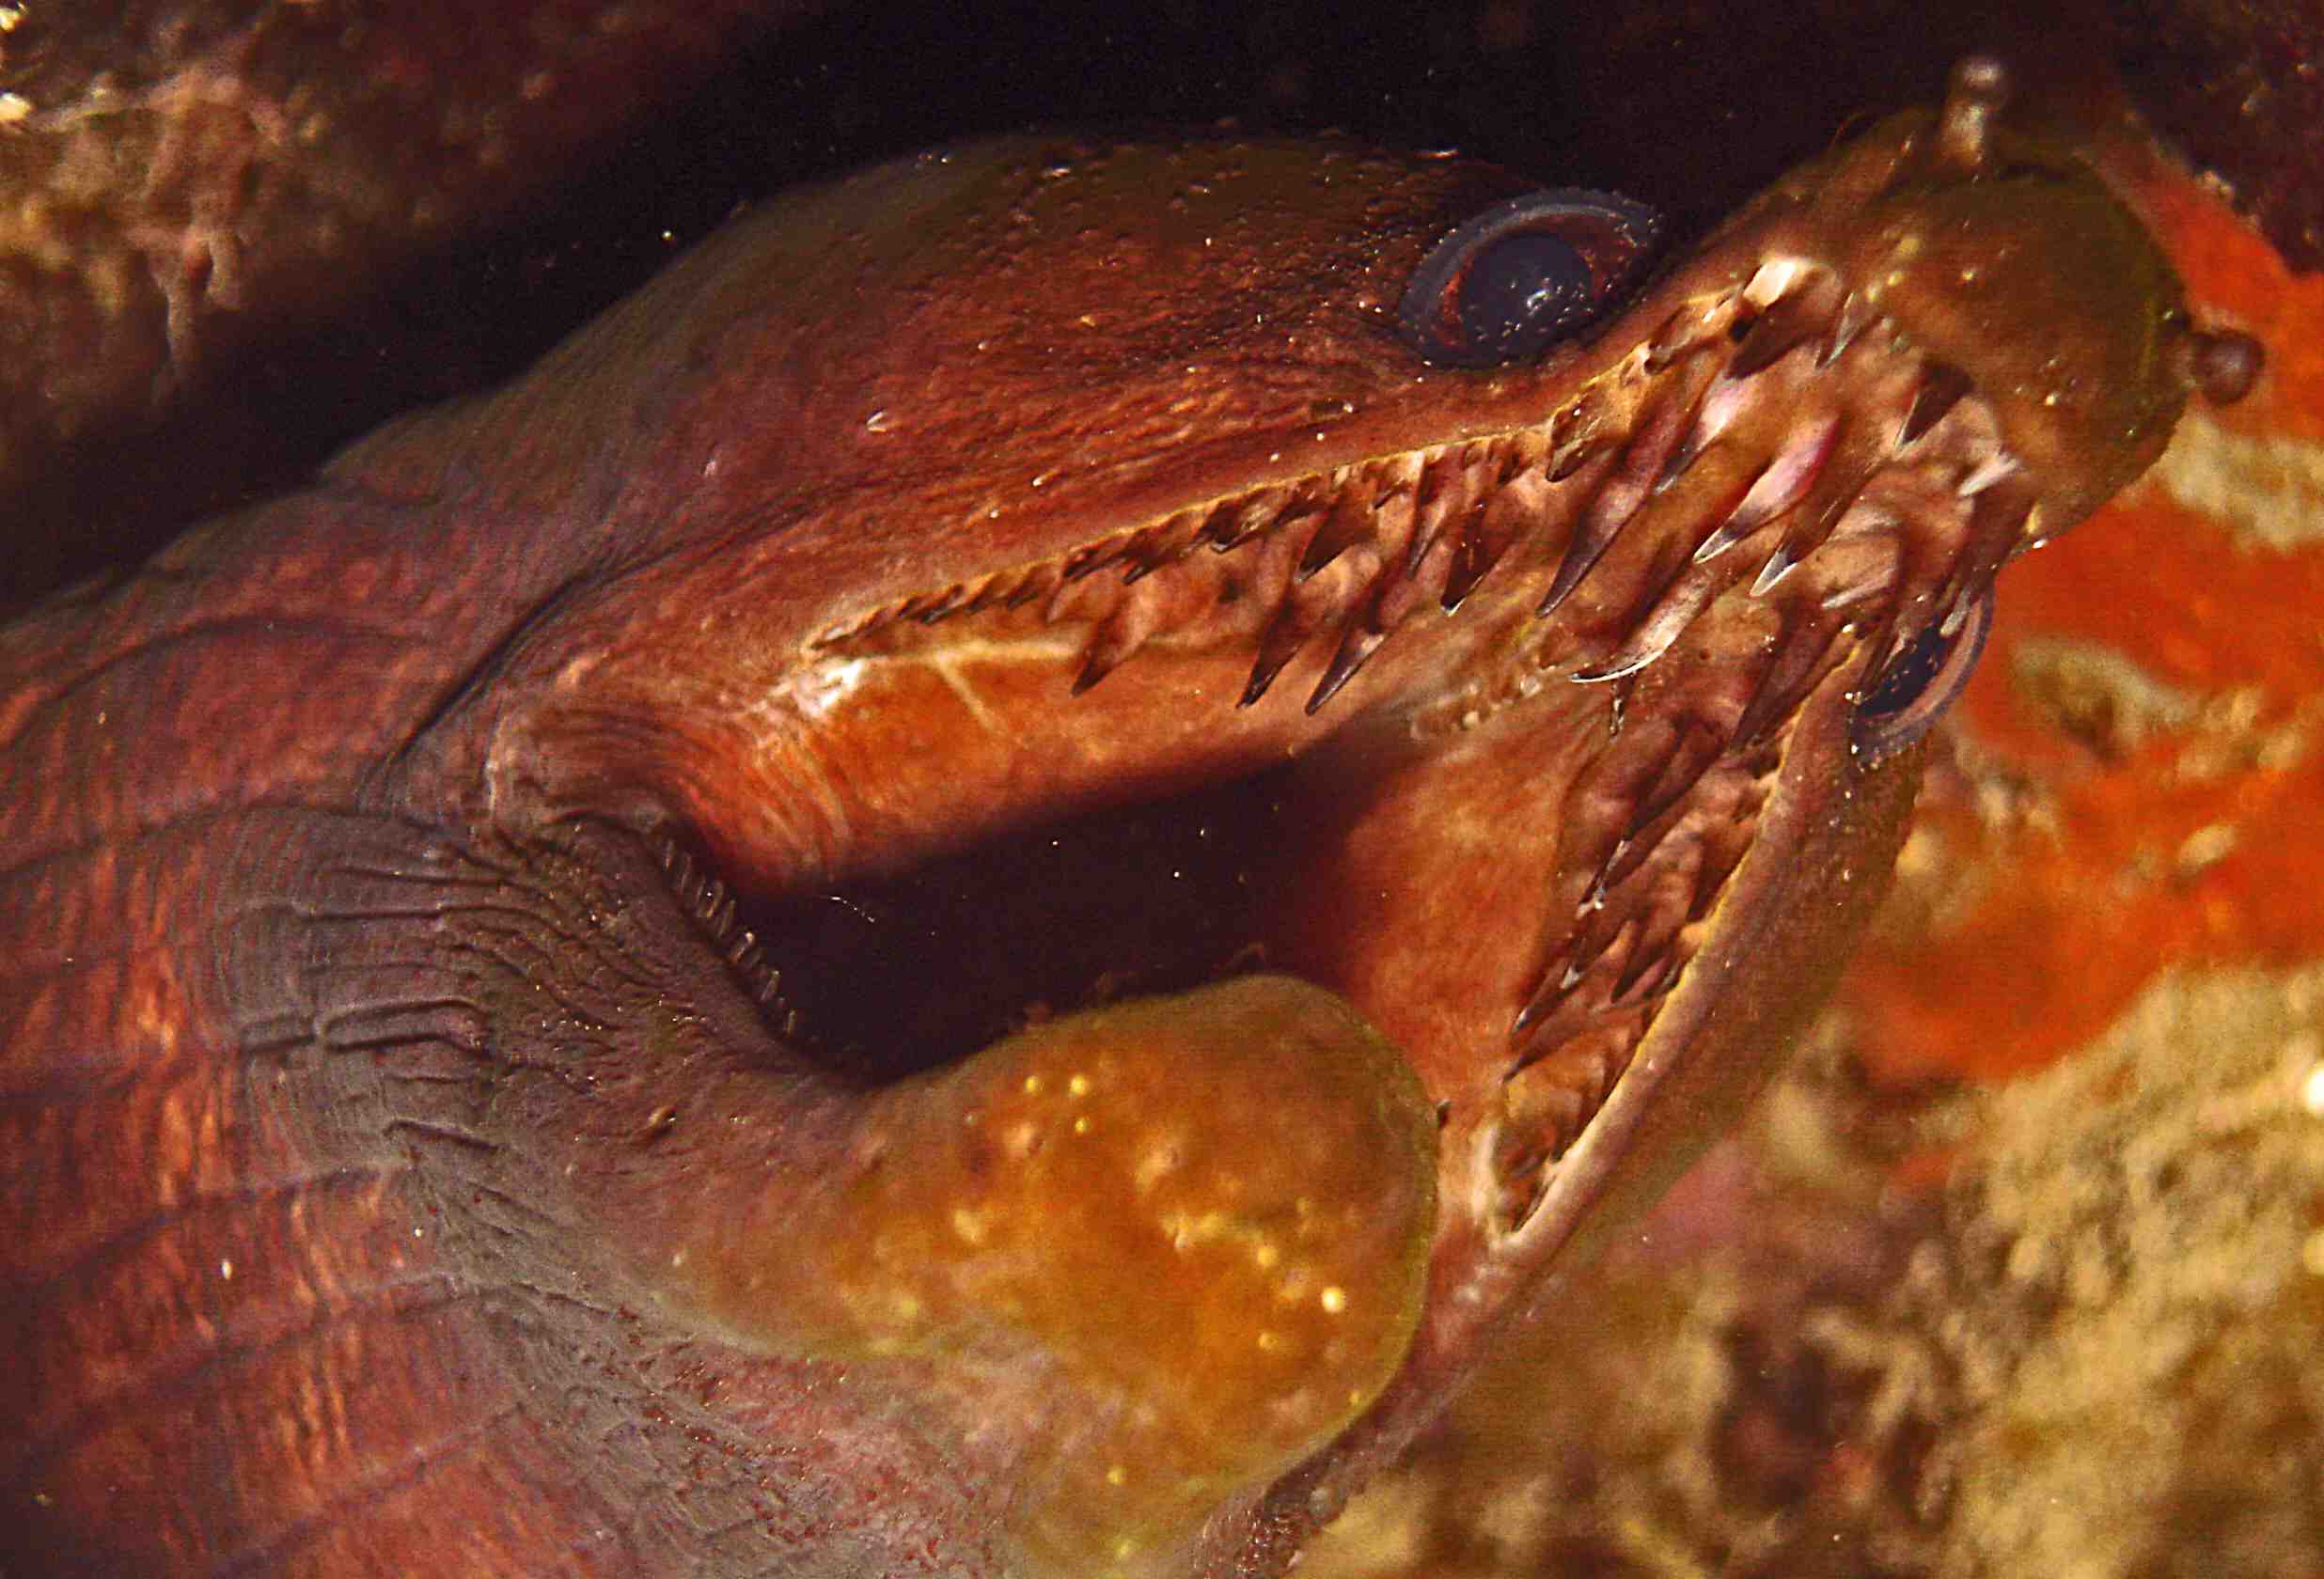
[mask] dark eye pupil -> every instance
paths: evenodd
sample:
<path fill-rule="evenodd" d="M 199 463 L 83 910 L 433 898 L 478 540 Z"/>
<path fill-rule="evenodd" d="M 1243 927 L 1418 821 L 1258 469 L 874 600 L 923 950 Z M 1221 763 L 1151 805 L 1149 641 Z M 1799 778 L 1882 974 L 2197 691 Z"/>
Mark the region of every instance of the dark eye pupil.
<path fill-rule="evenodd" d="M 1993 603 L 1989 588 L 1973 599 L 1958 629 L 1949 637 L 1939 627 L 1924 631 L 1911 646 L 1892 658 L 1858 705 L 1853 732 L 1858 750 L 1875 758 L 1909 746 L 1928 732 L 1967 685 L 1991 627 Z"/>
<path fill-rule="evenodd" d="M 1519 234 L 1487 246 L 1471 263 L 1461 290 L 1459 311 L 1464 330 L 1471 345 L 1493 352 L 1495 361 L 1509 361 L 1541 348 L 1567 320 L 1587 313 L 1595 286 L 1588 264 L 1572 245 L 1552 234 Z"/>
<path fill-rule="evenodd" d="M 1944 658 L 1955 644 L 1932 629 L 1925 632 L 1889 666 L 1876 684 L 1865 696 L 1860 707 L 1860 715 L 1871 720 L 1885 720 L 1897 714 L 1921 696 L 1937 675 Z"/>
<path fill-rule="evenodd" d="M 1659 224 L 1652 210 L 1616 195 L 1561 188 L 1509 199 L 1478 214 L 1441 239 L 1417 268 L 1399 307 L 1399 321 L 1406 341 L 1432 366 L 1481 367 L 1535 357 L 1558 340 L 1578 335 L 1618 305 L 1651 249 Z"/>

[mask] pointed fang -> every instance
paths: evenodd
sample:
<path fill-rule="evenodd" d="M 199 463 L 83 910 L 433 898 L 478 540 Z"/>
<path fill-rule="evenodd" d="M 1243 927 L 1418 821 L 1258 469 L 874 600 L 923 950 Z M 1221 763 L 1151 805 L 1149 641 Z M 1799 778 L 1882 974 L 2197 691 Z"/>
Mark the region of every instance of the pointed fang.
<path fill-rule="evenodd" d="M 1819 367 L 1828 367 L 1842 357 L 1860 336 L 1877 317 L 1876 311 L 1852 291 L 1842 304 L 1834 320 L 1826 347 L 1818 361 Z"/>
<path fill-rule="evenodd" d="M 1300 631 L 1295 636 L 1270 631 L 1269 636 L 1263 642 L 1238 706 L 1247 708 L 1255 704 L 1265 695 L 1280 673 L 1297 654 L 1306 642 L 1308 633 Z"/>
<path fill-rule="evenodd" d="M 1672 400 L 1644 417 L 1623 459 L 1619 472 L 1601 486 L 1577 524 L 1550 586 L 1535 611 L 1536 618 L 1547 618 L 1560 606 L 1592 570 L 1647 500 L 1653 478 L 1659 474 L 1689 414 Z"/>
<path fill-rule="evenodd" d="M 1751 592 L 1753 597 L 1764 596 L 1779 585 L 1796 568 L 1798 561 L 1790 555 L 1788 542 L 1778 545 L 1764 565 L 1751 586 Z"/>
<path fill-rule="evenodd" d="M 1305 711 L 1311 716 L 1319 711 L 1360 668 L 1386 638 L 1386 633 L 1369 630 L 1360 626 L 1349 632 L 1306 703 Z"/>
<path fill-rule="evenodd" d="M 1928 432 L 1973 386 L 1967 374 L 1949 364 L 1933 359 L 1924 365 L 1923 380 L 1914 391 L 1895 441 L 1897 449 L 1908 448 Z"/>
<path fill-rule="evenodd" d="M 1705 562 L 1797 506 L 1812 489 L 1836 447 L 1842 421 L 1836 414 L 1807 422 L 1753 482 L 1727 519 L 1704 539 L 1694 555 L 1697 563 Z"/>
<path fill-rule="evenodd" d="M 1974 497 L 2020 470 L 2018 462 L 2006 452 L 1998 452 L 1978 463 L 1956 487 L 1956 495 L 1965 498 Z"/>

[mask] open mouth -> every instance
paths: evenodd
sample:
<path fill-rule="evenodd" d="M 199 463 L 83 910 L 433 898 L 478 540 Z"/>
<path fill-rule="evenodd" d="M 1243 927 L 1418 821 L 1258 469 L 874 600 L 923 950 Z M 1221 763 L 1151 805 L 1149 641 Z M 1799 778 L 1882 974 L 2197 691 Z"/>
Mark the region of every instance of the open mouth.
<path fill-rule="evenodd" d="M 1474 1105 L 1497 1234 L 1523 1224 L 1550 1167 L 1591 1120 L 1695 952 L 1705 922 L 1750 844 L 1798 709 L 1841 665 L 1852 664 L 1856 744 L 1876 757 L 1916 739 L 1964 679 L 1983 633 L 1993 571 L 2028 539 L 2034 496 L 1990 408 L 1958 368 L 1924 355 L 1829 269 L 1779 258 L 1729 292 L 1691 305 L 1581 396 L 1538 425 L 1230 496 L 1047 560 L 932 590 L 823 635 L 821 663 L 943 669 L 1007 650 L 1067 717 L 1113 675 L 1168 665 L 1183 709 L 1295 708 L 1327 727 L 1290 759 L 1128 804 L 1020 812 L 968 846 L 769 894 L 726 879 L 699 832 L 661 829 L 657 854 L 680 899 L 781 1035 L 832 1071 L 868 1084 L 951 1064 L 999 1037 L 1077 1008 L 1283 969 L 1346 992 L 1392 1030 L 1445 1107 Z M 1402 861 L 1454 840 L 1481 799 L 1494 807 L 1480 842 L 1444 881 L 1513 896 L 1476 921 L 1529 941 L 1500 958 L 1452 949 L 1445 981 L 1416 993 L 1390 960 L 1354 957 L 1344 935 L 1428 933 L 1405 916 L 1443 907 Z M 1452 999 L 1467 1035 L 1422 1035 L 1421 1004 L 1442 1019 Z M 1354 843 L 1378 873 L 1337 870 Z"/>

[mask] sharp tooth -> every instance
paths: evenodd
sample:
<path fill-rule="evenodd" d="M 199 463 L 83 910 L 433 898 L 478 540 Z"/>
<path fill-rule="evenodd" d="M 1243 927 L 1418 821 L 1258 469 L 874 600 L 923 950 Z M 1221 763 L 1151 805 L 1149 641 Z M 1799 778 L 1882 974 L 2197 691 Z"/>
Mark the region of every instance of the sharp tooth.
<path fill-rule="evenodd" d="M 1425 602 L 1442 598 L 1452 559 L 1449 544 L 1446 552 L 1424 556 L 1420 562 L 1389 571 L 1377 592 L 1371 622 L 1375 629 L 1395 630 Z"/>
<path fill-rule="evenodd" d="M 1457 538 L 1447 552 L 1447 566 L 1444 587 L 1439 595 L 1439 605 L 1448 613 L 1454 611 L 1498 562 L 1508 544 L 1491 542 L 1484 532 L 1479 509 L 1473 518 L 1455 529 Z"/>
<path fill-rule="evenodd" d="M 1094 657 L 1086 659 L 1071 684 L 1070 695 L 1076 697 L 1086 694 L 1101 682 L 1108 675 L 1119 661 L 1106 662 Z"/>
<path fill-rule="evenodd" d="M 1244 707 L 1253 706 L 1264 696 L 1282 669 L 1295 658 L 1312 633 L 1311 630 L 1294 625 L 1280 617 L 1263 638 L 1244 692 L 1238 705 Z"/>
<path fill-rule="evenodd" d="M 1750 404 L 1754 392 L 1740 382 L 1730 379 L 1723 372 L 1710 383 L 1695 413 L 1695 419 L 1654 481 L 1653 492 L 1664 492 L 1731 424 L 1738 414 Z"/>
<path fill-rule="evenodd" d="M 1589 684 L 1625 679 L 1644 669 L 1668 648 L 1669 642 L 1640 644 L 1634 638 L 1614 655 L 1600 663 L 1573 672 L 1568 678 L 1572 682 Z"/>
<path fill-rule="evenodd" d="M 1826 595 L 1817 601 L 1817 607 L 1827 613 L 1845 611 L 1884 594 L 1890 589 L 1887 583 L 1848 586 Z"/>
<path fill-rule="evenodd" d="M 1308 700 L 1305 711 L 1311 715 L 1319 711 L 1356 673 L 1385 639 L 1387 633 L 1358 626 L 1350 630 Z"/>
<path fill-rule="evenodd" d="M 1947 363 L 1932 359 L 1924 364 L 1922 379 L 1913 393 L 1896 437 L 1895 447 L 1901 450 L 1913 445 L 1939 421 L 1973 386 L 1967 374 Z"/>
<path fill-rule="evenodd" d="M 1648 373 L 1661 373 L 1683 352 L 1702 338 L 1704 328 L 1703 314 L 1691 306 L 1683 306 L 1669 316 L 1649 339 L 1644 362 Z"/>
<path fill-rule="evenodd" d="M 1200 538 L 1204 520 L 1202 511 L 1182 510 L 1155 527 L 1138 533 L 1132 542 L 1131 553 L 1133 563 L 1125 574 L 1125 583 L 1134 584 L 1154 571 L 1178 562 L 1192 551 Z"/>
<path fill-rule="evenodd" d="M 1752 743 L 1766 727 L 1788 707 L 1788 701 L 1776 682 L 1775 665 L 1770 664 L 1739 716 L 1733 739 L 1738 748 Z"/>
<path fill-rule="evenodd" d="M 1584 972 L 1568 963 L 1554 986 L 1550 984 L 1550 975 L 1546 969 L 1541 982 L 1521 1008 L 1511 1024 L 1512 1037 L 1522 1036 L 1541 1025 L 1563 1001 L 1565 995 L 1581 979 Z M 1521 1056 L 1508 1072 L 1514 1076 L 1547 1053 L 1545 1048 Z"/>
<path fill-rule="evenodd" d="M 1684 717 L 1677 726 L 1678 738 L 1659 774 L 1640 802 L 1629 841 L 1650 837 L 1658 820 L 1690 791 L 1720 756 L 1726 740 L 1722 731 L 1700 717 Z"/>
<path fill-rule="evenodd" d="M 1794 707 L 1806 683 L 1819 668 L 1839 627 L 1839 621 L 1805 613 L 1786 620 L 1785 629 L 1778 636 L 1771 660 L 1730 734 L 1730 749 L 1738 749 L 1755 743 L 1775 722 Z"/>
<path fill-rule="evenodd" d="M 1614 869 L 1624 859 L 1631 846 L 1627 836 L 1618 839 L 1595 873 L 1581 907 L 1582 911 L 1593 911 L 1603 908 L 1606 895 L 1615 879 Z"/>
<path fill-rule="evenodd" d="M 1519 1036 L 1541 1025 L 1562 1005 L 1563 999 L 1602 961 L 1616 961 L 1625 964 L 1638 935 L 1639 923 L 1636 917 L 1625 917 L 1609 936 L 1585 942 L 1579 933 L 1564 951 L 1562 970 L 1556 956 L 1545 966 L 1542 980 L 1512 1024 L 1511 1036 Z M 1555 1050 L 1555 1042 L 1538 1038 L 1507 1072 L 1513 1076 Z"/>
<path fill-rule="evenodd" d="M 1675 988 L 1679 974 L 1673 967 L 1673 961 L 1667 953 L 1656 955 L 1617 985 L 1607 1005 L 1608 1012 L 1624 1012 L 1635 1009 Z"/>
<path fill-rule="evenodd" d="M 1624 917 L 1609 935 L 1599 937 L 1585 933 L 1579 935 L 1584 939 L 1570 949 L 1565 970 L 1560 975 L 1563 989 L 1568 990 L 1603 962 L 1625 958 L 1636 942 L 1640 926 L 1638 916 Z"/>
<path fill-rule="evenodd" d="M 971 616 L 985 612 L 1002 602 L 1008 593 L 1011 580 L 1004 572 L 985 577 L 977 584 L 973 594 L 956 611 L 963 615 Z"/>
<path fill-rule="evenodd" d="M 1013 610 L 1036 601 L 1053 596 L 1061 583 L 1061 575 L 1054 565 L 1046 563 L 1030 568 L 1007 593 L 1003 601 L 1005 607 Z"/>
<path fill-rule="evenodd" d="M 1135 597 L 1114 609 L 1098 627 L 1083 655 L 1083 665 L 1074 681 L 1071 694 L 1076 696 L 1085 694 L 1144 647 L 1159 619 L 1158 606 L 1145 596 Z"/>
<path fill-rule="evenodd" d="M 1116 539 L 1091 545 L 1076 551 L 1066 559 L 1062 573 L 1067 582 L 1078 581 L 1102 569 L 1119 562 L 1128 555 L 1128 545 L 1125 540 Z"/>
<path fill-rule="evenodd" d="M 2018 463 L 2007 453 L 1996 453 L 1978 463 L 1960 483 L 1956 489 L 1957 495 L 1964 498 L 1972 497 L 2019 471 Z"/>
<path fill-rule="evenodd" d="M 1836 316 L 1826 348 L 1818 359 L 1819 367 L 1829 367 L 1842 356 L 1862 332 L 1876 320 L 1877 314 L 1852 291 L 1843 302 Z"/>
<path fill-rule="evenodd" d="M 1866 644 L 1870 657 L 1863 669 L 1862 695 L 1867 696 L 1883 682 L 1888 669 L 1901 647 L 1897 640 L 1902 621 L 1891 615 L 1875 630 L 1860 631 L 1859 639 Z"/>
<path fill-rule="evenodd" d="M 1448 611 L 1456 606 L 1500 560 L 1519 539 L 1537 529 L 1544 517 L 1553 513 L 1551 486 L 1538 470 L 1523 472 L 1497 491 L 1488 494 L 1452 529 L 1457 535 L 1440 602 Z"/>
<path fill-rule="evenodd" d="M 1760 474 L 1728 517 L 1695 552 L 1697 563 L 1708 560 L 1790 509 L 1810 492 L 1835 449 L 1842 424 L 1838 415 L 1828 415 L 1803 423 L 1775 459 Z"/>
<path fill-rule="evenodd" d="M 1610 655 L 1570 677 L 1577 681 L 1589 682 L 1618 679 L 1639 672 L 1662 656 L 1730 582 L 1728 575 L 1697 562 L 1683 565 L 1624 619 L 1629 633 Z"/>
<path fill-rule="evenodd" d="M 1653 477 L 1657 476 L 1681 432 L 1688 414 L 1679 402 L 1672 399 L 1645 416 L 1624 453 L 1618 473 L 1601 485 L 1576 524 L 1550 586 L 1535 611 L 1537 618 L 1551 615 L 1585 577 L 1648 498 Z"/>
<path fill-rule="evenodd" d="M 1371 541 L 1376 533 L 1374 514 L 1354 498 L 1343 497 L 1332 507 L 1304 548 L 1295 578 L 1304 582 L 1357 544 Z"/>
<path fill-rule="evenodd" d="M 1270 485 L 1214 508 L 1197 535 L 1217 552 L 1228 552 L 1272 527 L 1280 517 L 1292 492 L 1286 485 Z"/>
<path fill-rule="evenodd" d="M 2034 503 L 2019 489 L 2007 488 L 1978 494 L 1971 513 L 1968 549 L 1937 592 L 1937 605 L 1965 617 L 1971 589 L 1987 584 L 2020 542 Z"/>
<path fill-rule="evenodd" d="M 1658 495 L 1667 492 L 1700 458 L 1711 437 L 1698 422 L 1672 450 L 1650 485 L 1649 493 Z"/>
<path fill-rule="evenodd" d="M 1777 305 L 1753 321 L 1724 371 L 1724 376 L 1737 382 L 1745 381 L 1775 365 L 1813 337 L 1818 331 L 1804 307 L 1788 302 Z"/>
<path fill-rule="evenodd" d="M 1123 586 L 1133 586 L 1171 562 L 1170 557 L 1152 551 L 1140 550 L 1132 552 L 1130 564 L 1123 577 Z"/>
<path fill-rule="evenodd" d="M 1847 517 L 1861 486 L 1861 480 L 1841 481 L 1829 476 L 1827 479 L 1839 485 L 1820 491 L 1824 497 L 1812 496 L 1802 507 L 1790 513 L 1782 538 L 1754 586 L 1754 593 L 1762 596 L 1792 570 L 1827 543 L 1841 522 Z"/>
<path fill-rule="evenodd" d="M 1575 938 L 1569 939 L 1565 948 L 1547 961 L 1534 990 L 1530 993 L 1512 1023 L 1511 1036 L 1520 1036 L 1539 1026 L 1558 1008 L 1565 997 L 1587 975 L 1587 966 L 1572 956 L 1580 934 L 1578 929 Z M 1515 1073 L 1534 1058 L 1523 1058 L 1510 1072 Z"/>
<path fill-rule="evenodd" d="M 1563 483 L 1593 462 L 1602 459 L 1611 446 L 1604 440 L 1593 434 L 1564 443 L 1553 453 L 1547 477 L 1551 483 Z"/>
<path fill-rule="evenodd" d="M 1421 469 L 1413 485 L 1413 530 L 1407 556 L 1411 564 L 1418 565 L 1437 547 L 1450 525 L 1462 522 L 1474 505 L 1466 472 L 1451 456 L 1436 456 Z"/>
<path fill-rule="evenodd" d="M 966 586 L 957 584 L 943 592 L 930 597 L 910 611 L 911 617 L 922 624 L 933 624 L 954 613 L 969 599 L 969 590 Z"/>
<path fill-rule="evenodd" d="M 1751 591 L 1753 596 L 1764 596 L 1787 577 L 1796 567 L 1798 562 L 1789 553 L 1789 543 L 1778 543 L 1751 585 Z"/>

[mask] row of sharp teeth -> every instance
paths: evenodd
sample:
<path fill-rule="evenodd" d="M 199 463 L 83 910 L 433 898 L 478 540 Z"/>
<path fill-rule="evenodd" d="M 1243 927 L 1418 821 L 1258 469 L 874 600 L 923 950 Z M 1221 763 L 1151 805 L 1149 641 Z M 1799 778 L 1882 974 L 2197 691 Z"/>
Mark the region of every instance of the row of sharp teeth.
<path fill-rule="evenodd" d="M 707 870 L 669 835 L 664 832 L 654 842 L 654 852 L 673 897 L 712 946 L 718 952 L 760 1006 L 785 1034 L 796 1034 L 797 1016 L 781 1003 L 781 973 L 768 962 L 755 932 L 738 924 L 736 900 L 724 883 Z"/>
<path fill-rule="evenodd" d="M 1766 736 L 1839 634 L 1836 622 L 1778 685 L 1772 671 L 1730 729 L 1688 716 L 1628 772 L 1648 790 L 1598 859 L 1562 946 L 1554 951 L 1512 1027 L 1514 1056 L 1503 1076 L 1508 1110 L 1477 1142 L 1503 1231 L 1520 1228 L 1544 1189 L 1549 1168 L 1604 1102 L 1686 965 L 1688 930 L 1710 911 L 1735 863 L 1708 856 L 1703 821 L 1674 842 L 1664 813 L 1696 791 L 1699 780 L 1733 750 L 1757 743 L 1762 748 L 1728 775 L 1726 816 L 1749 819 L 1777 758 L 1781 734 Z M 1738 352 L 1692 402 L 1688 430 L 1662 455 L 1650 493 L 1669 486 L 1711 446 L 1743 402 L 1746 382 L 1817 337 L 1816 366 L 1828 367 L 1876 321 L 1847 300 L 1828 323 L 1783 320 L 1787 292 L 1801 276 L 1763 272 L 1744 296 L 1763 312 L 1735 336 Z M 1840 440 L 1842 417 L 1829 413 L 1802 422 L 1753 479 L 1740 503 L 1698 540 L 1688 566 L 1704 567 L 1806 501 Z M 1627 680 L 1667 649 L 1687 622 L 1735 578 L 1704 586 L 1669 618 L 1669 588 L 1614 651 L 1568 673 L 1575 681 Z M 1799 510 L 1747 586 L 1751 598 L 1766 598 L 1820 547 L 1872 479 L 1865 477 L 1821 510 Z M 1999 563 L 1985 556 L 2017 542 L 2024 508 L 2013 499 L 2017 521 L 2009 532 L 1970 532 L 1971 546 L 1951 565 L 1922 628 L 1954 635 L 1973 605 L 1973 590 Z M 1942 363 L 1922 358 L 1890 447 L 1902 457 L 1975 391 L 1965 374 Z M 1551 613 L 1581 580 L 1629 518 L 1600 497 L 1584 508 L 1539 612 Z M 2019 469 L 1999 446 L 1963 469 L 1951 490 L 1956 499 L 1975 502 Z M 1613 972 L 1603 991 L 1576 1005 L 1570 994 L 1601 969 Z M 1872 591 L 1817 599 L 1816 614 L 1829 618 Z M 1919 633 L 1892 628 L 1874 672 Z M 1630 446 L 1655 451 L 1652 414 Z M 1541 1076 L 1519 1101 L 1515 1084 L 1537 1068 Z M 1648 361 L 1669 367 L 1678 356 L 1649 348 Z M 1626 884 L 1630 898 L 1609 903 Z"/>
<path fill-rule="evenodd" d="M 1646 504 L 1672 488 L 1752 399 L 1751 381 L 1807 343 L 1826 368 L 1863 337 L 1891 344 L 1894 329 L 1815 265 L 1787 258 L 1767 264 L 1729 297 L 1683 308 L 1616 372 L 1653 378 L 1723 337 L 1734 343 L 1731 356 L 1690 399 L 1646 399 L 1629 431 L 1610 431 L 1601 380 L 1538 427 L 1358 464 L 1179 512 L 1156 525 L 1117 534 L 1062 556 L 907 600 L 824 635 L 820 646 L 843 649 L 887 626 L 945 620 L 1039 602 L 1044 624 L 1080 620 L 1091 628 L 1074 690 L 1081 693 L 1191 616 L 1170 573 L 1205 548 L 1243 562 L 1235 597 L 1272 616 L 1259 628 L 1242 706 L 1259 702 L 1287 665 L 1319 637 L 1336 630 L 1341 639 L 1305 703 L 1310 713 L 1324 708 L 1399 627 L 1431 602 L 1449 614 L 1517 546 L 1540 540 L 1556 521 L 1572 524 L 1535 615 L 1545 618 L 1564 605 Z M 1619 644 L 1570 676 L 1583 681 L 1618 679 L 1641 670 L 1670 648 L 1694 615 L 1734 578 L 1712 563 L 1778 521 L 1785 526 L 1750 583 L 1754 597 L 1770 594 L 1828 538 L 1854 493 L 1804 510 L 1843 435 L 1841 417 L 1809 415 L 1722 519 L 1707 523 L 1686 568 Z M 1912 449 L 1973 391 L 1968 376 L 1940 361 L 1919 359 L 1917 381 L 1891 443 L 1897 454 Z M 1996 566 L 1971 555 L 1954 566 L 1936 604 L 1948 634 L 1967 617 L 1971 588 Z M 2016 461 L 1998 446 L 1957 479 L 1957 496 L 1973 499 L 2018 471 Z"/>

